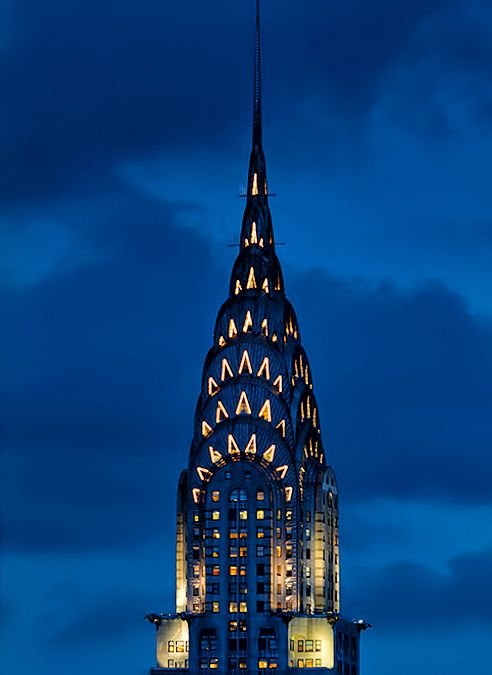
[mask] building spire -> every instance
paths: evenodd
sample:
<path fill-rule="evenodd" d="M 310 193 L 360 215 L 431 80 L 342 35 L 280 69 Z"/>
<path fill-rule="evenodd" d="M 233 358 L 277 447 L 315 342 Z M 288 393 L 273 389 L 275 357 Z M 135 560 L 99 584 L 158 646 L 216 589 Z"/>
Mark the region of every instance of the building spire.
<path fill-rule="evenodd" d="M 256 0 L 256 17 L 255 38 L 254 73 L 253 111 L 253 148 L 257 146 L 261 147 L 262 139 L 261 101 L 261 52 L 260 19 L 260 0 Z"/>

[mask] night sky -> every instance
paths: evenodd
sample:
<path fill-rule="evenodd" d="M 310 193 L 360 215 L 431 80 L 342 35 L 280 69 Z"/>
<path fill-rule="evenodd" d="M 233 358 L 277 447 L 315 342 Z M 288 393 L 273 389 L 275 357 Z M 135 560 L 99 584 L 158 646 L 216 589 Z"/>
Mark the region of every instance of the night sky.
<path fill-rule="evenodd" d="M 203 360 L 211 343 L 215 315 L 226 294 L 240 229 L 250 140 L 254 1 L 162 1 L 4 0 L 0 6 L 0 259 L 2 442 L 2 672 L 6 675 L 143 675 L 154 662 L 154 629 L 142 619 L 147 612 L 173 611 L 175 490 L 179 472 L 186 465 Z M 492 5 L 486 0 L 307 0 L 300 2 L 263 1 L 264 135 L 274 224 L 288 295 L 297 310 L 303 341 L 311 361 L 328 458 L 337 473 L 341 495 L 342 613 L 369 621 L 376 627 L 362 638 L 363 675 L 451 675 L 492 672 L 492 273 Z"/>

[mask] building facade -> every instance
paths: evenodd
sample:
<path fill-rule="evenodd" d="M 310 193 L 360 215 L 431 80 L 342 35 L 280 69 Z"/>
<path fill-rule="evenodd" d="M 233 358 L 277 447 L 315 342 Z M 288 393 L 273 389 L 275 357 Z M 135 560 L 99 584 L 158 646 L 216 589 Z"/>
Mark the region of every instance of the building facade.
<path fill-rule="evenodd" d="M 176 612 L 172 614 L 151 614 L 147 617 L 157 628 L 157 665 L 150 670 L 152 675 L 168 672 L 198 673 L 203 671 L 264 673 L 271 670 L 293 673 L 305 668 L 348 675 L 359 674 L 359 637 L 366 624 L 340 617 L 340 569 L 338 527 L 338 493 L 333 469 L 329 466 L 321 435 L 320 417 L 309 360 L 302 345 L 295 311 L 285 294 L 282 272 L 275 248 L 262 137 L 259 4 L 257 0 L 256 16 L 252 151 L 250 156 L 245 209 L 242 222 L 239 251 L 231 275 L 229 296 L 218 312 L 213 344 L 205 360 L 188 465 L 179 479 L 177 505 L 176 578 Z"/>

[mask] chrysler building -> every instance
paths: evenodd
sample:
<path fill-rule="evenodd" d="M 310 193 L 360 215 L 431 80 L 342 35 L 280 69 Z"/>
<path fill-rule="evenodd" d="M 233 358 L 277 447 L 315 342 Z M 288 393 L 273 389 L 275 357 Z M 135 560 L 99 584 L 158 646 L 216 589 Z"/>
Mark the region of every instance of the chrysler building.
<path fill-rule="evenodd" d="M 196 673 L 213 670 L 219 673 L 295 673 L 305 668 L 321 673 L 360 674 L 359 637 L 368 624 L 343 618 L 340 612 L 340 563 L 338 521 L 339 497 L 334 473 L 322 440 L 320 414 L 315 393 L 313 376 L 294 309 L 286 296 L 282 271 L 275 247 L 262 136 L 261 62 L 259 0 L 256 2 L 252 143 L 238 255 L 233 266 L 228 296 L 217 315 L 213 343 L 205 360 L 187 467 L 180 476 L 177 494 L 176 561 L 176 608 L 173 614 L 149 614 L 146 618 L 156 626 L 156 665 L 150 669 L 151 675 L 163 673 Z"/>

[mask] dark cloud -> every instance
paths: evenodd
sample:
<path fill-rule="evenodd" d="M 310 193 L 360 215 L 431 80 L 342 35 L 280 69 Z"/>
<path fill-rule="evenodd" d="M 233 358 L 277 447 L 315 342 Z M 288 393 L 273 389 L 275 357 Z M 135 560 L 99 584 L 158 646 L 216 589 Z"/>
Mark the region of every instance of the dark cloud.
<path fill-rule="evenodd" d="M 492 407 L 492 328 L 491 321 L 472 316 L 461 298 L 436 282 L 410 291 L 402 291 L 389 282 L 371 288 L 357 282 L 346 283 L 315 272 L 296 280 L 293 293 L 308 349 L 313 356 L 313 370 L 325 438 L 344 493 L 363 500 L 379 494 L 417 498 L 454 499 L 457 488 L 469 501 L 491 500 L 489 449 L 492 445 L 490 418 Z"/>
<path fill-rule="evenodd" d="M 346 591 L 346 598 L 352 609 L 356 609 L 380 630 L 393 633 L 404 629 L 426 633 L 430 630 L 435 634 L 448 633 L 454 621 L 459 621 L 460 630 L 467 626 L 490 625 L 491 617 L 489 609 L 492 596 L 489 573 L 492 562 L 492 549 L 459 556 L 450 561 L 447 570 L 435 571 L 422 564 L 411 563 L 403 561 L 375 569 L 366 568 L 355 575 Z"/>
<path fill-rule="evenodd" d="M 120 2 L 116 13 L 111 3 L 99 2 L 95 14 L 82 2 L 63 3 L 52 0 L 47 3 L 11 3 L 8 8 L 10 33 L 0 76 L 2 92 L 9 105 L 2 108 L 0 135 L 4 165 L 0 194 L 7 201 L 45 198 L 101 179 L 119 162 L 133 158 L 189 152 L 200 146 L 225 148 L 235 130 L 247 122 L 243 111 L 249 108 L 249 87 L 251 68 L 252 7 L 248 3 L 232 5 L 224 0 L 209 5 L 195 0 L 173 5 L 147 0 L 139 4 Z M 369 113 L 387 85 L 387 74 L 399 64 L 421 64 L 426 57 L 425 72 L 434 74 L 428 84 L 429 91 L 437 87 L 444 70 L 484 78 L 490 58 L 485 28 L 489 15 L 467 10 L 468 3 L 452 0 L 384 2 L 376 6 L 356 0 L 338 5 L 315 1 L 306 12 L 277 0 L 264 9 L 267 38 L 266 80 L 275 72 L 276 99 L 269 102 L 270 118 L 282 122 L 271 126 L 273 135 L 285 136 L 285 128 L 297 129 L 299 142 L 305 137 L 303 129 L 312 128 L 312 118 L 304 112 L 313 105 L 319 120 L 335 116 L 342 128 L 349 118 L 359 119 Z M 421 90 L 411 93 L 413 106 L 427 108 L 430 96 Z M 408 109 L 408 91 L 398 91 L 397 111 Z M 322 144 L 336 145 L 339 133 L 335 133 Z M 475 86 L 469 95 L 478 97 L 485 87 Z M 484 112 L 491 102 L 481 98 Z"/>

